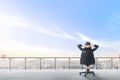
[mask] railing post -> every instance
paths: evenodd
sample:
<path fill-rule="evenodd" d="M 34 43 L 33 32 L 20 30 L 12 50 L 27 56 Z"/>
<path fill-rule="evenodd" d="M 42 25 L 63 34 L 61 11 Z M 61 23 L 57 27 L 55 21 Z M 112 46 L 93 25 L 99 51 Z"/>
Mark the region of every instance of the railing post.
<path fill-rule="evenodd" d="M 97 70 L 98 68 L 98 58 L 96 56 L 96 61 L 95 64 Z"/>
<path fill-rule="evenodd" d="M 71 66 L 70 61 L 70 57 L 68 58 L 69 64 L 68 62 L 69 68 L 70 71 L 70 64 Z"/>
<path fill-rule="evenodd" d="M 113 58 L 111 56 L 111 69 L 113 69 Z"/>
<path fill-rule="evenodd" d="M 55 58 L 55 71 L 56 69 L 56 56 Z"/>
<path fill-rule="evenodd" d="M 11 58 L 9 56 L 9 70 L 11 70 Z"/>
<path fill-rule="evenodd" d="M 40 59 L 40 71 L 41 69 L 41 57 Z"/>
<path fill-rule="evenodd" d="M 26 57 L 24 58 L 25 62 L 25 71 L 26 69 L 26 62 L 27 58 Z"/>

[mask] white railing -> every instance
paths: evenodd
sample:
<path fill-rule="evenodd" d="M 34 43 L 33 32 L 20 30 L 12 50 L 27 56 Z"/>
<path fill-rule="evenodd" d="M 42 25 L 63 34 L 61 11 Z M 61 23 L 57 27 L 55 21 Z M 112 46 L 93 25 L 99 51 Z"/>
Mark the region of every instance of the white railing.
<path fill-rule="evenodd" d="M 59 69 L 83 69 L 84 67 L 84 66 L 80 64 L 80 57 L 6 57 L 4 58 L 0 57 L 0 69 L 25 69 L 25 70 L 28 69 L 41 69 L 39 70 L 44 69 L 56 69 L 54 70 Z M 95 57 L 96 62 L 94 66 L 90 68 L 101 69 L 120 69 L 120 58 L 118 57 Z"/>

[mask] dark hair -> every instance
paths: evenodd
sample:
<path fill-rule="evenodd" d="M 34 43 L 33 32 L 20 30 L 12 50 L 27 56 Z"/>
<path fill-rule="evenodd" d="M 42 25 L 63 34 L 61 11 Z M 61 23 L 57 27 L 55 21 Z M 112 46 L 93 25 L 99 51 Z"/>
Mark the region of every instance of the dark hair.
<path fill-rule="evenodd" d="M 85 45 L 91 45 L 91 43 L 90 42 L 86 42 Z"/>

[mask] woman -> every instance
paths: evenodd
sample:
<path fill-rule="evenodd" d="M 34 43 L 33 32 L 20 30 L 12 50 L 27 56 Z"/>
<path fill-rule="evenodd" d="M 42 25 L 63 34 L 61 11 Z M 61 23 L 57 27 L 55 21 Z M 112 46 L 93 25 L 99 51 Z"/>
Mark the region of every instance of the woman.
<path fill-rule="evenodd" d="M 82 44 L 80 44 L 79 43 L 78 48 L 82 51 L 80 60 L 80 64 L 86 65 L 87 69 L 87 72 L 90 72 L 90 67 L 89 67 L 91 64 L 95 64 L 95 60 L 93 52 L 99 47 L 99 46 L 95 44 L 93 49 L 90 47 L 92 47 L 90 42 L 86 42 L 85 45 L 85 46 L 86 47 L 82 48 Z"/>

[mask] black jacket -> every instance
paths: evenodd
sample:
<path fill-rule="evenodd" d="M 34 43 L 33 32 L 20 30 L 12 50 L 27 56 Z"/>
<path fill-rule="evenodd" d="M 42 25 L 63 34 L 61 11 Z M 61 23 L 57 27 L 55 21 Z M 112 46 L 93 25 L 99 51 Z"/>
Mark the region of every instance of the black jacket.
<path fill-rule="evenodd" d="M 82 47 L 81 43 L 79 46 L 78 44 L 78 48 L 82 51 L 80 60 L 80 64 L 88 65 L 93 64 L 95 64 L 95 60 L 93 52 L 99 47 L 98 45 L 94 45 L 94 46 L 93 50 L 92 48 L 82 48 Z"/>

